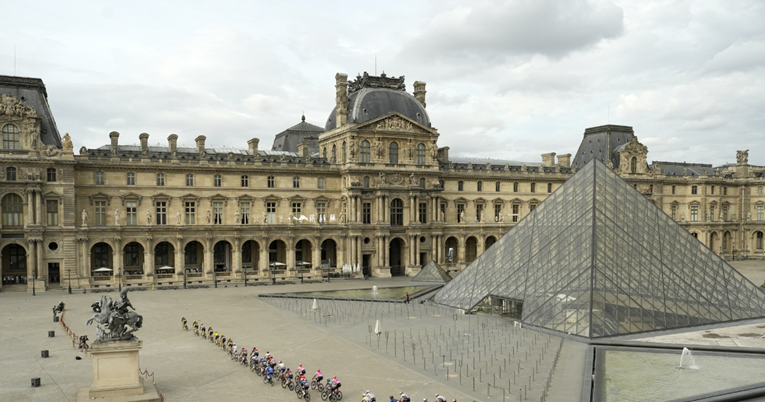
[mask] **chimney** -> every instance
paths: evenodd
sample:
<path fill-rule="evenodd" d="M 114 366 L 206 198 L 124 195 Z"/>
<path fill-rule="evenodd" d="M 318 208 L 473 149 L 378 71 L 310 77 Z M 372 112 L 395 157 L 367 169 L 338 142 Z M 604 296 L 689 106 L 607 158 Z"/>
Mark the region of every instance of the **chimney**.
<path fill-rule="evenodd" d="M 308 153 L 309 141 L 307 140 L 299 143 L 298 142 L 297 148 L 297 152 L 299 156 L 306 157 L 308 156 Z"/>
<path fill-rule="evenodd" d="M 414 96 L 422 105 L 424 109 L 426 106 L 425 96 L 427 91 L 425 90 L 426 86 L 426 83 L 421 81 L 415 81 L 413 85 L 414 85 Z"/>
<path fill-rule="evenodd" d="M 557 156 L 558 160 L 558 165 L 561 167 L 569 168 L 571 165 L 571 154 L 569 153 L 570 154 L 559 155 Z"/>
<path fill-rule="evenodd" d="M 247 142 L 249 147 L 249 151 L 251 155 L 257 156 L 258 155 L 258 151 L 259 139 L 257 138 L 253 138 Z"/>
<path fill-rule="evenodd" d="M 555 165 L 555 157 L 556 153 L 553 152 L 551 153 L 542 154 L 542 165 L 545 167 L 551 167 Z"/>
<path fill-rule="evenodd" d="M 337 73 L 335 77 L 336 83 L 336 105 L 337 109 L 336 114 L 336 127 L 340 127 L 346 124 L 348 111 L 347 112 L 348 99 L 347 88 L 348 90 L 347 74 Z"/>
<path fill-rule="evenodd" d="M 176 134 L 172 134 L 168 136 L 168 138 L 169 152 L 174 156 L 176 155 L 177 151 L 177 141 L 178 137 Z"/>
<path fill-rule="evenodd" d="M 438 148 L 437 153 L 437 160 L 440 162 L 444 163 L 448 163 L 449 161 L 449 153 L 450 147 L 446 146 L 448 147 L 444 147 Z"/>
<path fill-rule="evenodd" d="M 115 131 L 114 131 L 109 134 L 109 136 L 111 140 L 111 151 L 113 155 L 116 155 L 118 148 L 118 143 L 119 133 Z"/>
<path fill-rule="evenodd" d="M 143 133 L 139 135 L 139 137 L 141 145 L 141 151 L 145 156 L 148 152 L 148 144 L 149 134 L 145 133 Z"/>
<path fill-rule="evenodd" d="M 206 153 L 205 148 L 205 143 L 206 137 L 202 135 L 199 135 L 195 140 L 196 144 L 196 148 L 199 153 L 203 155 Z"/>

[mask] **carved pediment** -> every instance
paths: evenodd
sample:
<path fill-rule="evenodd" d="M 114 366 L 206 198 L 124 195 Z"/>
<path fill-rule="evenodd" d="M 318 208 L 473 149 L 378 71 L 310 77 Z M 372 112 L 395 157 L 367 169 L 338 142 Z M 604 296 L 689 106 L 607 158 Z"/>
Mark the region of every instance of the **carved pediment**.
<path fill-rule="evenodd" d="M 400 132 L 409 132 L 429 134 L 435 131 L 424 126 L 416 122 L 397 112 L 395 112 L 363 124 L 359 126 L 359 130 L 387 131 Z"/>
<path fill-rule="evenodd" d="M 156 202 L 157 201 L 167 201 L 169 207 L 173 198 L 169 195 L 164 193 L 159 193 L 149 197 L 152 199 L 152 203 Z"/>
<path fill-rule="evenodd" d="M 291 202 L 304 202 L 305 200 L 305 198 L 299 195 L 295 195 L 287 198 Z"/>
<path fill-rule="evenodd" d="M 498 197 L 493 200 L 492 201 L 493 204 L 504 204 L 505 202 L 504 200 Z"/>
<path fill-rule="evenodd" d="M 56 198 L 61 198 L 62 196 L 62 194 L 57 193 L 53 191 L 49 191 L 43 195 L 43 198 L 51 199 Z"/>
<path fill-rule="evenodd" d="M 460 197 L 454 200 L 454 202 L 455 206 L 461 204 L 466 204 L 469 202 L 466 198 L 462 197 Z"/>
<path fill-rule="evenodd" d="M 90 205 L 93 205 L 93 202 L 97 200 L 98 201 L 107 201 L 107 206 L 110 205 L 111 196 L 101 192 L 98 192 L 98 193 L 91 195 L 88 196 L 90 203 Z"/>

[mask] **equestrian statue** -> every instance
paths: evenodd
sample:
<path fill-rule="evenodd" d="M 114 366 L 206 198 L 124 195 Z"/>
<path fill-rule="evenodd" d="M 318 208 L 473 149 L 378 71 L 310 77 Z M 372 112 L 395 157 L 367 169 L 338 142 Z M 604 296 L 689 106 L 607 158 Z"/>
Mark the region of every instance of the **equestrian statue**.
<path fill-rule="evenodd" d="M 128 289 L 123 289 L 120 293 L 120 300 L 114 301 L 108 296 L 102 296 L 100 301 L 93 303 L 92 308 L 96 314 L 91 318 L 86 321 L 86 325 L 90 325 L 95 321 L 97 324 L 97 338 L 96 342 L 127 341 L 136 339 L 133 333 L 142 327 L 142 316 L 133 311 L 129 311 L 128 308 L 135 310 L 127 296 Z"/>

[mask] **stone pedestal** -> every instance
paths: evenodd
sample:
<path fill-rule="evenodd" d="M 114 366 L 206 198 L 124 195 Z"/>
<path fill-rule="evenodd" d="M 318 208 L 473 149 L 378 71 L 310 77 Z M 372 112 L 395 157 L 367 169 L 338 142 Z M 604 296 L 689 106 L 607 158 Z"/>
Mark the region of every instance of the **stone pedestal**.
<path fill-rule="evenodd" d="M 142 342 L 138 340 L 133 341 L 95 342 L 89 350 L 93 357 L 93 384 L 88 388 L 81 388 L 78 393 L 78 401 L 99 398 L 106 401 L 110 400 L 129 401 L 159 401 L 159 396 L 153 384 L 145 387 L 139 372 L 139 352 L 142 346 Z"/>

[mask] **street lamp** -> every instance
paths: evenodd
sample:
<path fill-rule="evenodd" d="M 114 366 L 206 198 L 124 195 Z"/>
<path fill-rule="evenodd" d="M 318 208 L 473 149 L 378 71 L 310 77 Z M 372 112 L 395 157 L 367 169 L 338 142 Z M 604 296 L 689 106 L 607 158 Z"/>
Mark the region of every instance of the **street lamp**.
<path fill-rule="evenodd" d="M 213 267 L 213 275 L 214 283 L 214 287 L 217 288 L 217 275 L 215 269 L 215 267 Z"/>
<path fill-rule="evenodd" d="M 72 294 L 71 283 L 71 269 L 67 269 L 68 279 L 68 293 L 71 294 Z"/>
<path fill-rule="evenodd" d="M 35 282 L 36 272 L 36 268 L 33 268 L 33 296 L 36 296 L 35 289 Z"/>
<path fill-rule="evenodd" d="M 184 266 L 184 270 L 183 272 L 184 276 L 184 280 L 183 287 L 185 290 L 187 287 L 187 270 Z"/>
<path fill-rule="evenodd" d="M 247 283 L 247 270 L 244 266 L 242 269 L 244 277 L 244 285 L 246 289 Z"/>
<path fill-rule="evenodd" d="M 120 268 L 118 268 L 117 274 L 118 280 L 118 284 L 119 290 L 121 293 L 121 273 L 122 269 Z"/>

